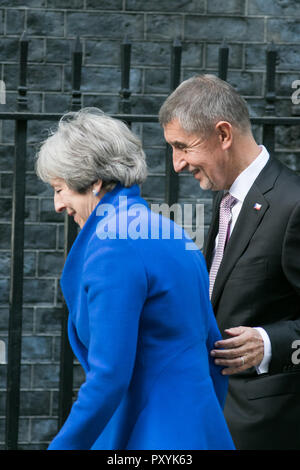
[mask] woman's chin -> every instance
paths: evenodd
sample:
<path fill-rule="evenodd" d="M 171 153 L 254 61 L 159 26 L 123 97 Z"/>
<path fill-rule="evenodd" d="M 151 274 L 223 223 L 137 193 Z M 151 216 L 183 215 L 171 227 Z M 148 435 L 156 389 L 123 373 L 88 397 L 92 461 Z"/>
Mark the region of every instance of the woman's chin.
<path fill-rule="evenodd" d="M 81 218 L 78 217 L 77 219 L 75 215 L 74 220 L 77 224 L 82 229 L 85 223 L 85 221 Z"/>

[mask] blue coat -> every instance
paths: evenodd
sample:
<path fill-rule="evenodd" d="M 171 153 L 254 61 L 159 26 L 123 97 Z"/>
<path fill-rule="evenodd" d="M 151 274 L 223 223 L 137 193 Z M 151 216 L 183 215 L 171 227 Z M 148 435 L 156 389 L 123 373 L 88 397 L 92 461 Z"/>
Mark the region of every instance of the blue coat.
<path fill-rule="evenodd" d="M 69 310 L 69 337 L 71 345 L 86 374 L 86 379 L 78 392 L 78 396 L 64 425 L 50 445 L 48 449 L 103 449 L 107 450 L 128 449 L 132 450 L 149 449 L 232 449 L 233 445 L 222 411 L 227 390 L 227 380 L 209 358 L 209 351 L 220 336 L 208 297 L 208 277 L 204 260 L 199 250 L 185 249 L 191 241 L 180 227 L 149 210 L 147 204 L 139 195 L 139 187 L 124 188 L 119 183 L 113 191 L 106 193 L 87 221 L 74 243 L 66 261 L 61 281 L 62 290 Z"/>

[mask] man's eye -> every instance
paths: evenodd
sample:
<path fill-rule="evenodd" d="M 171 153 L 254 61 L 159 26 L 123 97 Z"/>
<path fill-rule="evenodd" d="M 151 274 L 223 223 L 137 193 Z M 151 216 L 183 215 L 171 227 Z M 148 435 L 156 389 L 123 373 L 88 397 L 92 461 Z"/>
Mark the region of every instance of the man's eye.
<path fill-rule="evenodd" d="M 57 189 L 59 190 L 55 190 L 56 195 L 57 194 L 61 192 L 61 189 Z"/>

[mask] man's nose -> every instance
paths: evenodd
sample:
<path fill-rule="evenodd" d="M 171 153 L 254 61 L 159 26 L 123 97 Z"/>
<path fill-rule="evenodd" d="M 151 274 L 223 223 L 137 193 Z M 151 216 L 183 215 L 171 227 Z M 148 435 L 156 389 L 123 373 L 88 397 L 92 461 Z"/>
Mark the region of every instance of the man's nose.
<path fill-rule="evenodd" d="M 184 152 L 181 151 L 176 149 L 173 149 L 173 165 L 175 172 L 179 173 L 180 172 L 184 170 L 184 169 L 187 165 L 187 163 L 185 159 L 185 155 Z"/>

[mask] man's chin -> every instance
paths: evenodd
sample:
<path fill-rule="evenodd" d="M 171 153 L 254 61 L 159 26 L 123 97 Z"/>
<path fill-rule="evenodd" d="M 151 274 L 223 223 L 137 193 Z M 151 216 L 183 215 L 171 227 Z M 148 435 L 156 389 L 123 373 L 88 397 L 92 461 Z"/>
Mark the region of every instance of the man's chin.
<path fill-rule="evenodd" d="M 214 190 L 213 185 L 210 181 L 199 181 L 199 185 L 201 189 L 205 191 L 208 190 Z"/>

